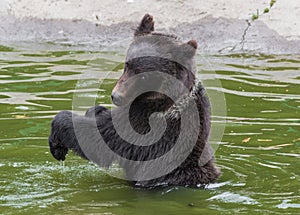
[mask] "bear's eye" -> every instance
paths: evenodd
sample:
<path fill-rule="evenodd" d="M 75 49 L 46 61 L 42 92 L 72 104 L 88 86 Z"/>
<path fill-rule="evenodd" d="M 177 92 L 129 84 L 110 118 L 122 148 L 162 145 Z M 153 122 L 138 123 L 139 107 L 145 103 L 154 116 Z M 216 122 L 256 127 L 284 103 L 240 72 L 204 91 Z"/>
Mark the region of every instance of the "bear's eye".
<path fill-rule="evenodd" d="M 129 63 L 127 62 L 125 62 L 124 66 L 124 70 L 125 70 L 129 67 Z"/>
<path fill-rule="evenodd" d="M 134 74 L 139 74 L 143 71 L 141 69 L 137 68 L 134 69 Z"/>

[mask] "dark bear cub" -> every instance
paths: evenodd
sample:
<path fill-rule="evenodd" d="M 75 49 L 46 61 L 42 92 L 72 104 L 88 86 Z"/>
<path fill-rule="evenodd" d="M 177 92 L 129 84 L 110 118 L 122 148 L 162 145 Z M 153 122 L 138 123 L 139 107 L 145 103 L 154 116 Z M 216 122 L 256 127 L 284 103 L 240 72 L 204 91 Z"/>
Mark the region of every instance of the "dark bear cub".
<path fill-rule="evenodd" d="M 154 23 L 152 15 L 146 14 L 134 33 L 134 39 L 127 52 L 124 71 L 112 92 L 112 101 L 117 107 L 109 110 L 101 106 L 91 107 L 83 117 L 68 111 L 63 111 L 57 114 L 52 122 L 51 132 L 49 138 L 50 151 L 57 160 L 64 160 L 69 149 L 80 156 L 96 163 L 101 167 L 108 167 L 116 161 L 124 170 L 126 179 L 133 181 L 138 186 L 149 187 L 173 185 L 188 186 L 196 186 L 203 185 L 216 181 L 220 174 L 219 170 L 215 167 L 214 160 L 208 141 L 210 130 L 210 105 L 203 86 L 199 83 L 195 83 L 196 68 L 194 58 L 197 47 L 197 42 L 193 40 L 186 43 L 181 42 L 176 36 L 154 32 Z"/>

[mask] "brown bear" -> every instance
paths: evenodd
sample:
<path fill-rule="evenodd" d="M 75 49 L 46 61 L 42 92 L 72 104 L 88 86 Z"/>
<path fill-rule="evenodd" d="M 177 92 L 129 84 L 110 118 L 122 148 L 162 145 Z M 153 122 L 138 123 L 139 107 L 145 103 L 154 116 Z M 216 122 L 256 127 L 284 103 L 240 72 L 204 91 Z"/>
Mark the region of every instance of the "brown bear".
<path fill-rule="evenodd" d="M 128 50 L 126 58 L 124 72 L 118 81 L 112 92 L 112 101 L 117 107 L 110 110 L 101 106 L 96 106 L 89 109 L 83 117 L 68 111 L 63 111 L 57 114 L 52 122 L 51 132 L 49 138 L 50 151 L 57 160 L 64 160 L 67 153 L 71 150 L 82 157 L 96 163 L 101 167 L 108 167 L 116 161 L 124 170 L 126 179 L 133 181 L 136 186 L 150 187 L 174 185 L 185 186 L 201 186 L 215 181 L 221 174 L 215 165 L 208 141 L 210 130 L 210 105 L 204 89 L 200 82 L 195 85 L 195 78 L 196 68 L 194 58 L 197 47 L 197 42 L 193 40 L 186 43 L 181 42 L 176 36 L 154 32 L 154 23 L 152 15 L 146 14 L 135 31 L 133 41 Z"/>

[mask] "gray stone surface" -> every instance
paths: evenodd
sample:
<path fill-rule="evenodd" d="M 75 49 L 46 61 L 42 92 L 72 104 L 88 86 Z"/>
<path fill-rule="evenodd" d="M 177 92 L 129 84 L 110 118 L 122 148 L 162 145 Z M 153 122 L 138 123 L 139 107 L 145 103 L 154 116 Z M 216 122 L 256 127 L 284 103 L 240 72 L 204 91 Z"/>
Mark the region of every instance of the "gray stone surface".
<path fill-rule="evenodd" d="M 269 6 L 271 0 L 226 0 L 192 0 L 162 1 L 156 0 L 152 1 L 140 0 L 105 0 L 101 1 L 87 0 L 2 0 L 0 4 L 0 44 L 7 45 L 22 42 L 45 42 L 56 43 L 70 46 L 79 45 L 97 50 L 106 49 L 125 49 L 131 41 L 133 30 L 145 12 L 151 13 L 155 18 L 157 30 L 177 34 L 184 40 L 196 39 L 199 43 L 200 51 L 209 54 L 222 54 L 246 52 L 251 52 L 267 54 L 300 54 L 300 1 L 289 1 L 288 5 L 284 0 L 277 0 L 273 7 Z M 259 16 L 255 21 L 251 19 L 252 15 L 258 12 Z M 269 13 L 263 13 L 265 8 L 269 8 Z"/>

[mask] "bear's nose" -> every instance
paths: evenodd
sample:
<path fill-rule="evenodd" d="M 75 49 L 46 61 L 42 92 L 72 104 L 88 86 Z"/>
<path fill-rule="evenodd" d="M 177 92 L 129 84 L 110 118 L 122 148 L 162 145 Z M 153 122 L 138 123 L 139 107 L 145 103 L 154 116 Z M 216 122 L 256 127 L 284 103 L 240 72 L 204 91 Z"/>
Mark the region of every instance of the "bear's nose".
<path fill-rule="evenodd" d="M 122 105 L 122 101 L 123 99 L 121 95 L 120 97 L 120 94 L 113 92 L 111 96 L 113 104 L 115 104 L 117 106 L 121 106 Z"/>

